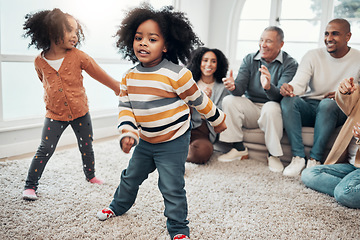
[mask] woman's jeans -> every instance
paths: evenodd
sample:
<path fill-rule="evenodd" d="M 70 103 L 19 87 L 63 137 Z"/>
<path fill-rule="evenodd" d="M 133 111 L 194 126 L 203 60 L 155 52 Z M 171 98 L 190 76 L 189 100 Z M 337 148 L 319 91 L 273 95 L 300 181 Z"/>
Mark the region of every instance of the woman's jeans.
<path fill-rule="evenodd" d="M 157 169 L 159 174 L 158 185 L 159 189 L 162 194 L 164 200 L 165 208 L 164 214 L 167 218 L 167 227 L 172 239 L 175 235 L 180 233 L 189 236 L 189 232 L 187 216 L 188 212 L 184 178 L 185 170 L 185 163 L 188 152 L 190 140 L 190 129 L 185 134 L 171 141 L 162 143 L 153 144 L 140 139 L 139 143 L 135 148 L 132 157 L 129 162 L 127 169 L 123 170 L 121 176 L 121 181 L 114 195 L 113 200 L 109 206 L 116 215 L 121 215 L 128 211 L 134 203 L 140 186 L 150 173 Z"/>
<path fill-rule="evenodd" d="M 293 156 L 298 156 L 304 158 L 306 158 L 302 136 L 302 126 L 310 127 L 314 127 L 314 141 L 313 146 L 310 152 L 310 157 L 324 163 L 324 153 L 330 138 L 335 128 L 343 125 L 347 117 L 338 106 L 335 101 L 329 98 L 326 98 L 322 100 L 306 99 L 297 96 L 293 97 L 284 97 L 281 102 L 282 115 L 283 119 L 283 124 L 290 142 Z"/>
<path fill-rule="evenodd" d="M 302 173 L 301 178 L 302 182 L 308 187 L 315 190 L 329 195 L 334 197 L 339 203 L 345 206 L 352 208 L 360 208 L 360 168 L 357 168 L 351 164 L 335 164 L 331 165 L 320 165 L 309 168 L 304 169 Z"/>

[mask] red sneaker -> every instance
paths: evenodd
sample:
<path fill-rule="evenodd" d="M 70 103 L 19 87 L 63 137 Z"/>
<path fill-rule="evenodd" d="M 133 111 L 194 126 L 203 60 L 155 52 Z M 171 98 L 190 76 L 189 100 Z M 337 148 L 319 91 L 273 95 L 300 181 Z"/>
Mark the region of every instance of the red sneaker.
<path fill-rule="evenodd" d="M 23 199 L 26 200 L 33 200 L 33 201 L 38 199 L 38 198 L 34 189 L 27 189 L 23 191 Z"/>
<path fill-rule="evenodd" d="M 173 240 L 186 239 L 191 239 L 189 237 L 183 234 L 176 234 L 178 235 L 174 236 Z"/>
<path fill-rule="evenodd" d="M 97 215 L 98 219 L 102 221 L 103 221 L 115 216 L 115 214 L 110 208 L 107 208 L 103 209 L 104 210 L 98 212 Z"/>
<path fill-rule="evenodd" d="M 104 183 L 104 181 L 96 177 L 93 178 L 88 181 L 91 183 L 99 184 L 100 185 Z"/>

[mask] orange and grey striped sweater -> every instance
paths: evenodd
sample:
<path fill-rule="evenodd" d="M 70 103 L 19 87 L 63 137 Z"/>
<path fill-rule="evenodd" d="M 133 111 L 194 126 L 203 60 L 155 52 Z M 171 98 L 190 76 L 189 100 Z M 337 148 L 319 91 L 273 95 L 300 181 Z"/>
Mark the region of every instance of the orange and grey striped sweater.
<path fill-rule="evenodd" d="M 192 77 L 192 73 L 187 69 L 165 59 L 155 67 L 145 68 L 139 64 L 127 71 L 122 79 L 120 87 L 118 127 L 120 134 L 120 139 L 127 136 L 133 137 L 138 144 L 139 138 L 151 143 L 159 143 L 169 141 L 175 139 L 185 133 L 190 128 L 190 113 L 189 106 L 195 107 L 199 113 L 205 116 L 212 126 L 216 127 L 222 123 L 225 119 L 225 114 L 219 109 L 212 102 L 198 87 Z"/>

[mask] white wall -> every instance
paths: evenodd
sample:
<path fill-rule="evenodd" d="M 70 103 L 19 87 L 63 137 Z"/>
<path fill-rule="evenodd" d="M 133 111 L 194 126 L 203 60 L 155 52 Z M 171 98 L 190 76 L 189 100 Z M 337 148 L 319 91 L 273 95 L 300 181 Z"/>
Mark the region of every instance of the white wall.
<path fill-rule="evenodd" d="M 208 37 L 209 41 L 209 47 L 213 48 L 217 48 L 221 50 L 226 56 L 230 56 L 227 44 L 228 42 L 228 37 L 232 28 L 229 28 L 229 24 L 231 21 L 232 16 L 235 2 L 240 0 L 212 0 L 211 3 L 210 13 L 209 26 L 210 29 Z"/>
<path fill-rule="evenodd" d="M 230 64 L 230 69 L 237 69 L 239 66 L 235 64 L 234 58 L 235 54 L 231 54 L 229 47 L 231 34 L 234 38 L 234 31 L 230 25 L 234 18 L 233 19 L 234 14 L 241 14 L 234 12 L 235 7 L 243 4 L 245 0 L 180 0 L 179 3 L 178 9 L 187 13 L 189 19 L 193 25 L 195 31 L 203 42 L 205 47 L 220 49 L 227 57 Z"/>
<path fill-rule="evenodd" d="M 192 24 L 195 32 L 196 32 L 198 36 L 205 45 L 206 47 L 208 44 L 209 26 L 210 10 L 210 6 L 212 1 L 206 0 L 180 0 L 179 2 L 178 0 L 177 10 L 184 12 L 188 15 L 187 16 Z"/>
<path fill-rule="evenodd" d="M 180 0 L 177 7 L 180 11 L 184 11 L 193 25 L 195 31 L 203 42 L 206 47 L 217 48 L 224 52 L 224 54 L 228 55 L 227 42 L 227 38 L 231 29 L 228 28 L 232 15 L 232 11 L 236 2 L 240 0 L 196 0 Z"/>

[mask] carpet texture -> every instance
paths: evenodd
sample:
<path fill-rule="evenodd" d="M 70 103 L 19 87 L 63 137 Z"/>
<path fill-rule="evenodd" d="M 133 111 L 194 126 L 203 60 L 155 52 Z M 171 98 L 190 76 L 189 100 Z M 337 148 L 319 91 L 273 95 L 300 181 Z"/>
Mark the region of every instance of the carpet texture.
<path fill-rule="evenodd" d="M 102 222 L 96 219 L 96 212 L 108 206 L 119 182 L 122 169 L 126 168 L 130 155 L 123 154 L 116 139 L 111 139 L 105 142 L 96 142 L 94 146 L 96 161 L 96 175 L 106 182 L 102 185 L 91 184 L 85 181 L 79 151 L 75 148 L 56 151 L 46 167 L 39 185 L 37 201 L 24 201 L 21 196 L 27 172 L 31 159 L 22 159 L 0 162 L 0 220 L 1 226 L 0 239 L 140 239 L 170 239 L 165 226 L 167 220 L 163 215 L 164 207 L 162 197 L 157 187 L 157 172 L 152 173 L 140 187 L 139 193 L 135 204 L 126 214 Z M 189 209 L 188 219 L 190 223 L 191 239 L 360 239 L 360 210 L 341 206 L 331 197 L 306 188 L 300 181 L 300 177 L 290 178 L 269 171 L 265 160 L 246 160 L 227 163 L 219 163 L 216 159 L 219 154 L 215 153 L 209 163 L 205 165 L 186 164 L 186 186 Z"/>

